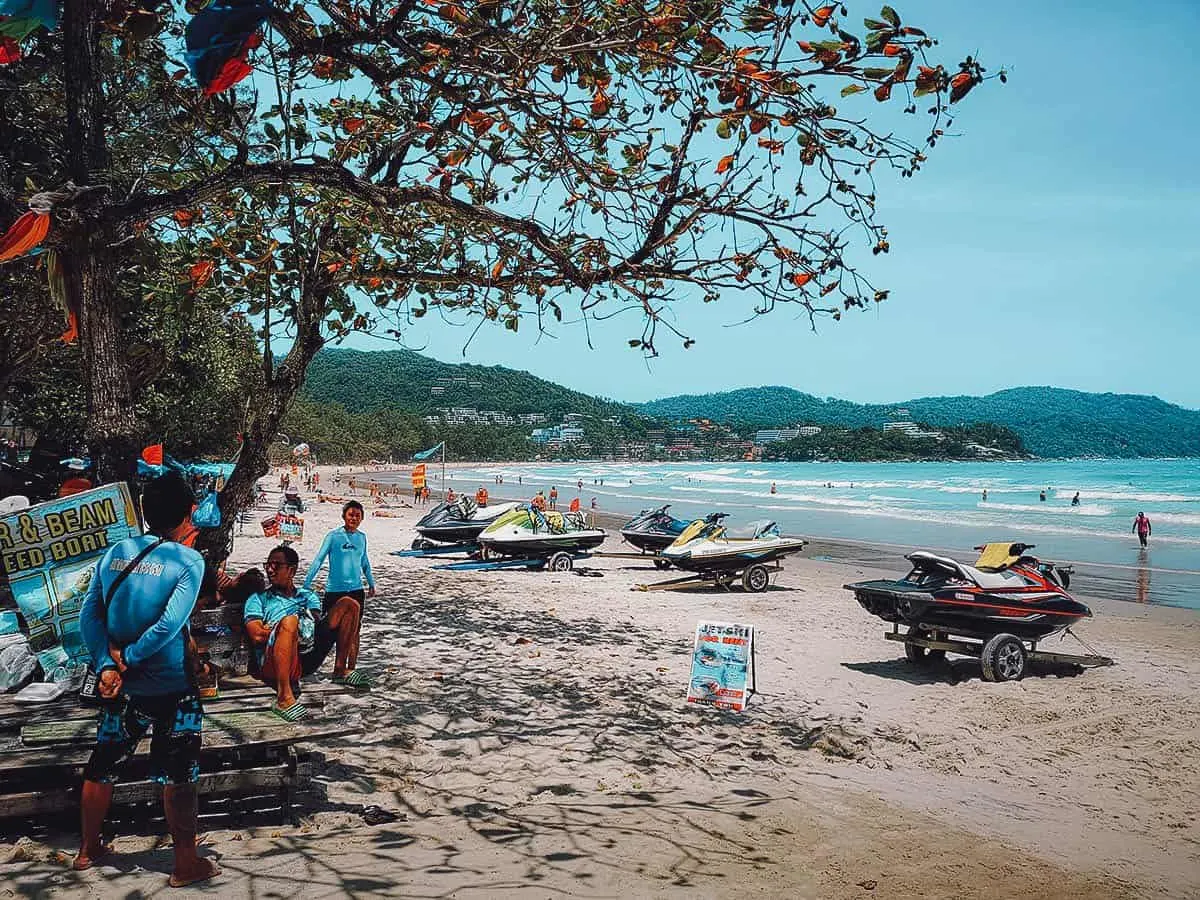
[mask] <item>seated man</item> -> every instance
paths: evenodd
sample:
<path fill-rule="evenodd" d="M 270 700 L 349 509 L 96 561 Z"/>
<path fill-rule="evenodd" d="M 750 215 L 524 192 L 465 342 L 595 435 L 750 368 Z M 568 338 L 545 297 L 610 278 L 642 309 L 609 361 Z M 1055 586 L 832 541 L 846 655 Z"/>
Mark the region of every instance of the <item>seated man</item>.
<path fill-rule="evenodd" d="M 277 688 L 277 698 L 271 711 L 288 722 L 298 721 L 308 716 L 308 710 L 296 698 L 301 677 L 316 671 L 336 645 L 333 681 L 358 689 L 370 688 L 369 678 L 355 671 L 359 644 L 360 605 L 353 598 L 344 596 L 328 607 L 321 619 L 322 601 L 313 591 L 296 587 L 294 582 L 299 559 L 295 549 L 280 545 L 271 551 L 264 567 L 269 583 L 267 589 L 250 597 L 244 607 L 245 631 L 254 644 L 262 682 Z"/>

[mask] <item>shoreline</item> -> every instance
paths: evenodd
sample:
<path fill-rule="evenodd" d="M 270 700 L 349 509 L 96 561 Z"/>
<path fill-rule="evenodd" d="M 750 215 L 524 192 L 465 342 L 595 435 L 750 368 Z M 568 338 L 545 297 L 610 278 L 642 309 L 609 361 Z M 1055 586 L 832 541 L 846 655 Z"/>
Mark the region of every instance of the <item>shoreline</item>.
<path fill-rule="evenodd" d="M 1200 594 L 1200 571 L 1159 567 L 1058 559 L 1061 563 L 1074 565 L 1076 570 L 1072 580 L 1072 592 L 1088 598 L 1117 601 L 1135 606 L 1197 610 L 1196 599 Z M 962 548 L 943 546 L 928 546 L 802 534 L 809 543 L 799 558 L 867 566 L 898 577 L 908 570 L 904 554 L 917 549 L 926 549 L 967 561 Z M 615 533 L 637 510 L 653 504 L 641 504 L 629 503 L 625 511 L 599 509 L 595 511 L 596 519 L 604 528 Z M 528 501 L 528 496 L 514 495 L 512 489 L 519 486 L 506 482 L 501 485 L 487 485 L 493 502 Z M 371 476 L 386 476 L 372 479 L 389 485 L 408 478 L 410 469 L 391 467 L 360 473 Z M 451 473 L 454 468 L 467 469 L 479 467 L 479 462 L 446 463 L 448 484 L 454 488 L 456 480 Z M 437 493 L 431 489 L 430 505 L 434 504 Z M 361 491 L 356 496 L 361 500 L 365 494 Z M 585 504 L 584 513 L 591 513 Z"/>

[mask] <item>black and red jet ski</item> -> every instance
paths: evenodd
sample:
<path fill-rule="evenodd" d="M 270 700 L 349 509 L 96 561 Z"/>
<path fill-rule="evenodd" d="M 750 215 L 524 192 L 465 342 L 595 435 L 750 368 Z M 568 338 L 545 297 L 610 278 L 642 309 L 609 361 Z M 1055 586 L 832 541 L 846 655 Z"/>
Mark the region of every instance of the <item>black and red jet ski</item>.
<path fill-rule="evenodd" d="M 1091 610 L 1067 593 L 1072 567 L 1045 562 L 1027 554 L 1035 546 L 1021 543 L 996 543 L 977 548 L 983 552 L 974 566 L 922 550 L 906 555 L 913 569 L 901 580 L 876 580 L 845 584 L 863 608 L 887 622 L 909 625 L 910 633 L 934 632 L 986 640 L 999 634 L 1009 633 L 1027 641 L 1038 641 L 1092 615 Z"/>

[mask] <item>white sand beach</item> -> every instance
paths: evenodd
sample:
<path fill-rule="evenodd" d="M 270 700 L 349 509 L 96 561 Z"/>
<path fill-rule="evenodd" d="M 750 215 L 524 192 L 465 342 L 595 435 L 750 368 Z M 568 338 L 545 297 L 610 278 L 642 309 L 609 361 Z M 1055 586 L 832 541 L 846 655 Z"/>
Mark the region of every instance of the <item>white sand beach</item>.
<path fill-rule="evenodd" d="M 790 557 L 770 591 L 636 592 L 633 585 L 672 576 L 621 558 L 586 560 L 584 572 L 437 572 L 430 561 L 387 555 L 410 545 L 418 510 L 395 508 L 365 521 L 380 592 L 366 608 L 361 666 L 378 677 L 372 693 L 329 700 L 323 714 L 362 726 L 360 735 L 323 744 L 328 802 L 305 810 L 301 825 L 210 831 L 205 839 L 225 874 L 203 892 L 228 897 L 560 897 L 1200 897 L 1200 616 L 1193 612 L 1098 600 L 1079 634 L 1119 664 L 1071 676 L 1037 671 L 1017 683 L 984 683 L 973 659 L 918 670 L 841 586 L 877 573 L 836 563 Z M 148 837 L 119 837 L 114 863 L 86 873 L 70 873 L 52 854 L 74 848 L 66 837 L 1 847 L 0 884 L 11 895 L 148 896 L 162 890 L 171 856 Z M 685 704 L 693 628 L 701 619 L 753 623 L 757 632 L 758 694 L 740 715 Z M 301 563 L 339 521 L 340 504 L 310 503 Z M 247 535 L 238 539 L 230 568 L 260 565 L 275 540 Z M 401 813 L 397 822 L 371 827 L 356 812 L 365 803 Z"/>

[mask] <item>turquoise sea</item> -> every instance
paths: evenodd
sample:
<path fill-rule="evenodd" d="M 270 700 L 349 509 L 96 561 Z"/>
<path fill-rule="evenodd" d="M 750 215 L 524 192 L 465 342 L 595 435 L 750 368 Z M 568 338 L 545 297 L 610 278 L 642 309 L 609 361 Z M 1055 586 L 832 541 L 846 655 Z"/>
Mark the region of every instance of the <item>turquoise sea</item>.
<path fill-rule="evenodd" d="M 482 483 L 499 496 L 517 497 L 558 486 L 561 506 L 579 494 L 586 509 L 594 496 L 601 511 L 631 514 L 643 508 L 669 502 L 678 518 L 697 517 L 715 510 L 730 513 L 730 525 L 765 518 L 776 519 L 783 533 L 896 546 L 898 569 L 905 565 L 899 554 L 910 548 L 927 547 L 969 557 L 973 546 L 987 541 L 1018 540 L 1037 545 L 1037 556 L 1088 565 L 1090 571 L 1128 577 L 1132 599 L 1200 608 L 1200 459 L 1156 459 L 1152 460 L 1073 460 L 941 463 L 677 463 L 587 462 L 555 464 L 481 464 L 447 470 L 451 485 L 471 491 Z M 1130 529 L 1139 510 L 1150 516 L 1153 532 L 1148 550 L 1142 551 Z M 493 484 L 497 475 L 504 477 L 502 489 Z M 1070 505 L 1077 491 L 1081 503 Z"/>

